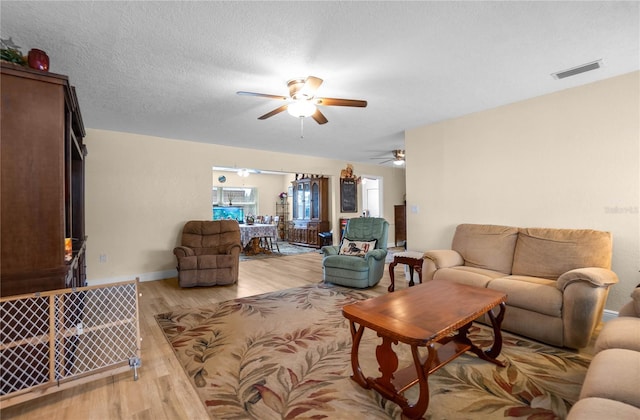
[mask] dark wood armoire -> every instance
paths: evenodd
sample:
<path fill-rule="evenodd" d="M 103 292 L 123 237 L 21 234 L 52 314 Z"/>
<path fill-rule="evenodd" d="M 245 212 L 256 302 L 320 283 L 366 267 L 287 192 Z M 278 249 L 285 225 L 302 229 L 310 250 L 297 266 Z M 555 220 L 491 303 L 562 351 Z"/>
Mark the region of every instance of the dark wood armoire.
<path fill-rule="evenodd" d="M 324 244 L 319 234 L 330 231 L 330 226 L 328 218 L 329 209 L 328 204 L 328 178 L 324 177 L 311 176 L 292 181 L 293 196 L 292 209 L 292 219 L 289 223 L 288 236 L 288 241 L 295 244 L 319 248 Z"/>
<path fill-rule="evenodd" d="M 31 69 L 3 62 L 1 66 L 1 87 L 0 194 L 1 243 L 0 296 L 6 296 L 85 285 L 86 278 L 85 261 L 84 184 L 86 147 L 83 142 L 85 132 L 75 90 L 66 76 Z M 65 238 L 71 241 L 71 252 L 65 252 Z"/>

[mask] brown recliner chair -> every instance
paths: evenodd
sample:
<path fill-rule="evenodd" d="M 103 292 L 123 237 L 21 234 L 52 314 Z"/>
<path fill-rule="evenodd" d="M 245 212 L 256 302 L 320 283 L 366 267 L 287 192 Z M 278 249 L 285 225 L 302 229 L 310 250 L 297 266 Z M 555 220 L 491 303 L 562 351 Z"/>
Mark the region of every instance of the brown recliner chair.
<path fill-rule="evenodd" d="M 216 221 L 190 221 L 186 223 L 182 231 L 181 246 L 176 247 L 173 252 L 177 259 L 177 268 L 179 276 L 179 283 L 181 287 L 224 285 L 236 283 L 238 279 L 239 263 L 239 255 L 242 249 L 238 222 L 234 220 L 220 220 Z"/>

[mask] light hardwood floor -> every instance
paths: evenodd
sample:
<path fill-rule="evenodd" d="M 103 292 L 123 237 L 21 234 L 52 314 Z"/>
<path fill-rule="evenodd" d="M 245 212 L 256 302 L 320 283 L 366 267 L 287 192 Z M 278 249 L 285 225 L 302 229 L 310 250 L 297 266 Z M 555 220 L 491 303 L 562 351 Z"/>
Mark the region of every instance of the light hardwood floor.
<path fill-rule="evenodd" d="M 151 419 L 155 420 L 196 419 L 209 419 L 206 411 L 155 320 L 154 315 L 180 307 L 187 308 L 205 306 L 220 301 L 322 282 L 321 254 L 315 252 L 299 255 L 241 262 L 239 280 L 236 285 L 205 288 L 181 289 L 175 279 L 140 283 L 140 327 L 142 339 L 141 354 L 142 365 L 139 371 L 139 379 L 134 381 L 132 372 L 112 376 L 70 389 L 38 398 L 0 411 L 0 419 L 7 419 L 66 419 Z M 396 290 L 407 287 L 403 274 L 403 264 L 395 267 Z M 384 278 L 371 292 L 385 294 L 390 283 L 388 271 L 386 268 Z"/>

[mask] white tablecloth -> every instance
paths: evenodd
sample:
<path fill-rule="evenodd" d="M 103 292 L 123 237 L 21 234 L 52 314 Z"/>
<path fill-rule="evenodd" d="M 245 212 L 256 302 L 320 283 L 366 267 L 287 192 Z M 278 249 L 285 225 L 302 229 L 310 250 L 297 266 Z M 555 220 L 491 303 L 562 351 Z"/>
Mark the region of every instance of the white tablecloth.
<path fill-rule="evenodd" d="M 267 224 L 254 224 L 252 225 L 240 224 L 241 240 L 243 247 L 247 245 L 252 238 L 257 237 L 270 237 L 275 239 L 277 234 L 277 225 Z"/>

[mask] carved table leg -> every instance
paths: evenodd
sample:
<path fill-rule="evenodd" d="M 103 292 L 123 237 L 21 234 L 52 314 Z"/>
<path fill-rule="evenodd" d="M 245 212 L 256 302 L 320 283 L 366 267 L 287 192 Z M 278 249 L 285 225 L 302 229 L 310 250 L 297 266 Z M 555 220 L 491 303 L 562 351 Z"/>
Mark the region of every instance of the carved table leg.
<path fill-rule="evenodd" d="M 394 291 L 395 283 L 394 273 L 394 269 L 397 264 L 398 263 L 394 261 L 389 264 L 390 285 L 388 288 L 388 292 L 392 292 Z"/>
<path fill-rule="evenodd" d="M 494 336 L 494 343 L 491 349 L 485 351 L 488 357 L 494 359 L 500 354 L 502 346 L 502 341 L 501 326 L 504 316 L 506 308 L 506 304 L 504 302 L 499 305 L 500 306 L 500 310 L 497 317 L 494 315 L 493 310 L 489 310 L 488 313 L 492 324 Z"/>
<path fill-rule="evenodd" d="M 484 351 L 475 345 L 467 336 L 469 328 L 471 327 L 472 323 L 468 323 L 459 329 L 458 333 L 454 339 L 455 342 L 465 344 L 469 346 L 469 351 L 475 354 L 480 358 L 484 360 L 495 364 L 502 367 L 506 366 L 504 363 L 496 359 L 501 350 L 502 344 L 502 338 L 500 328 L 500 326 L 504 311 L 503 304 L 501 304 L 501 316 L 499 314 L 500 322 L 495 323 L 493 315 L 491 311 L 488 312 L 492 320 L 494 335 L 494 346 L 489 350 Z"/>
<path fill-rule="evenodd" d="M 437 351 L 435 348 L 433 342 L 427 346 L 428 350 L 428 355 L 423 365 L 420 362 L 420 357 L 417 346 L 412 345 L 412 353 L 418 377 L 419 391 L 419 397 L 415 404 L 411 405 L 403 406 L 403 414 L 410 419 L 420 419 L 428 408 L 429 400 L 428 374 L 429 368 L 433 363 L 437 355 Z"/>
<path fill-rule="evenodd" d="M 413 278 L 414 268 L 413 264 L 409 264 L 408 266 L 410 275 L 409 287 L 411 287 L 415 285 Z"/>
<path fill-rule="evenodd" d="M 424 260 L 420 260 L 420 262 L 416 264 L 415 269 L 419 276 L 419 283 L 422 284 L 422 261 Z"/>
<path fill-rule="evenodd" d="M 351 363 L 352 367 L 353 374 L 351 377 L 354 381 L 364 388 L 369 390 L 369 385 L 366 379 L 363 374 L 361 369 L 359 365 L 358 353 L 359 347 L 362 337 L 365 328 L 361 325 L 356 329 L 354 321 L 350 321 L 350 329 L 352 337 Z"/>

